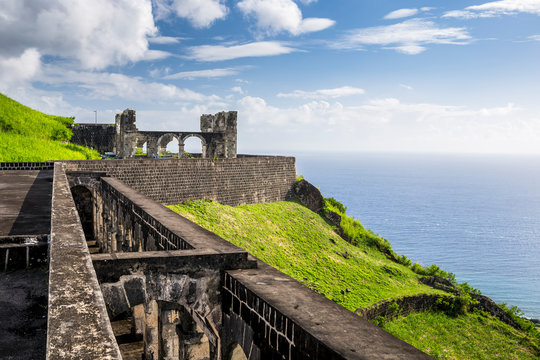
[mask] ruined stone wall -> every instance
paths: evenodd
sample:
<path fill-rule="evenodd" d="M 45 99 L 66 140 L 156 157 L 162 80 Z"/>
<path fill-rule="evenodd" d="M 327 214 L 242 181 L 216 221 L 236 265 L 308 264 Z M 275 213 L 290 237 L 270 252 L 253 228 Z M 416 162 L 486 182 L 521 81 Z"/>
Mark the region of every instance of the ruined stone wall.
<path fill-rule="evenodd" d="M 93 148 L 102 154 L 106 152 L 115 152 L 115 142 L 116 130 L 114 125 L 108 124 L 74 124 L 71 128 L 73 135 L 70 141 L 73 143 Z"/>
<path fill-rule="evenodd" d="M 243 157 L 232 159 L 218 159 L 214 161 L 210 159 L 139 159 L 66 161 L 66 171 L 101 172 L 118 179 L 130 187 L 158 202 L 165 204 L 177 204 L 186 200 L 208 199 L 232 206 L 284 200 L 296 179 L 295 159 L 291 157 Z"/>

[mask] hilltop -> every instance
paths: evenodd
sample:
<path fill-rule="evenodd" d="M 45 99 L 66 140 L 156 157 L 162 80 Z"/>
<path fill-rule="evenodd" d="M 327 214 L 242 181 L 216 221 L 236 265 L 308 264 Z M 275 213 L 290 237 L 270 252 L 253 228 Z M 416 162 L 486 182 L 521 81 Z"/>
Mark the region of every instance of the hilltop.
<path fill-rule="evenodd" d="M 452 273 L 446 273 L 435 265 L 424 267 L 394 253 L 389 242 L 364 228 L 358 220 L 352 219 L 345 214 L 346 208 L 334 199 L 325 199 L 325 209 L 320 213 L 315 213 L 296 201 L 289 201 L 232 207 L 209 201 L 193 201 L 168 207 L 174 211 L 217 234 L 274 267 L 295 278 L 310 288 L 352 311 L 359 309 L 370 310 L 373 314 L 386 303 L 385 315 L 370 318 L 373 322 L 398 337 L 436 358 L 443 359 L 537 359 L 540 355 L 540 336 L 532 324 L 519 317 L 517 308 L 505 309 L 514 321 L 509 320 L 523 330 L 518 330 L 476 306 L 479 291 L 465 284 L 457 285 Z M 439 296 L 438 302 L 423 311 L 404 312 L 401 301 L 405 298 Z M 425 284 L 420 280 L 432 277 L 452 286 L 435 288 Z M 340 214 L 339 227 L 327 217 L 324 213 Z"/>
<path fill-rule="evenodd" d="M 73 124 L 74 118 L 70 118 L 52 115 L 48 115 L 23 105 L 0 93 L 0 162 L 39 162 L 52 160 L 97 159 L 101 158 L 97 151 L 81 146 L 69 143 L 72 133 L 68 126 Z"/>

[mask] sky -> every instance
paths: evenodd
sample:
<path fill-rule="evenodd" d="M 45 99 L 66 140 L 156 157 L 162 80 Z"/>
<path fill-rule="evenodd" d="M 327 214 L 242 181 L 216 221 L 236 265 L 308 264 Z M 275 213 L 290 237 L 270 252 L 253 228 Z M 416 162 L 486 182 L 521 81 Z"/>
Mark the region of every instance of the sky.
<path fill-rule="evenodd" d="M 115 114 L 127 108 L 136 109 L 139 130 L 199 130 L 200 114 L 231 110 L 238 110 L 238 152 L 243 153 L 290 153 L 310 151 L 540 154 L 540 0 L 459 1 L 347 0 L 0 0 L 0 92 L 42 112 L 76 117 L 76 123 L 95 122 L 113 123 Z"/>

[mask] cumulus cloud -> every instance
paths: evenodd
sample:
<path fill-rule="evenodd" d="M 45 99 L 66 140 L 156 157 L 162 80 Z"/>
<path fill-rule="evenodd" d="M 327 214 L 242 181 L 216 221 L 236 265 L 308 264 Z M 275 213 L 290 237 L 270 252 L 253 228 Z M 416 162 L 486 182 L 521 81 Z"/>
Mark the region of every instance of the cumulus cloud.
<path fill-rule="evenodd" d="M 236 5 L 246 17 L 253 17 L 256 21 L 256 26 L 259 31 L 268 34 L 275 34 L 283 32 L 288 32 L 293 35 L 298 35 L 323 30 L 335 24 L 335 21 L 327 18 L 303 18 L 302 13 L 297 4 L 290 0 L 242 0 Z"/>
<path fill-rule="evenodd" d="M 230 88 L 231 91 L 239 94 L 244 94 L 244 92 L 242 88 L 243 87 L 237 86 Z"/>
<path fill-rule="evenodd" d="M 5 92 L 10 88 L 23 84 L 31 79 L 40 72 L 41 68 L 40 54 L 36 49 L 32 48 L 24 51 L 20 56 L 10 57 L 0 57 L 0 91 Z"/>
<path fill-rule="evenodd" d="M 513 15 L 519 13 L 526 13 L 540 15 L 540 1 L 536 0 L 502 0 L 498 1 L 493 1 L 478 5 L 470 6 L 467 7 L 463 10 L 455 10 L 446 12 L 443 17 L 471 18 L 494 17 L 504 15 Z"/>
<path fill-rule="evenodd" d="M 187 19 L 194 27 L 201 28 L 205 28 L 209 27 L 217 20 L 225 18 L 228 13 L 228 9 L 225 5 L 223 0 L 172 0 L 169 5 L 171 10 L 179 17 Z"/>
<path fill-rule="evenodd" d="M 145 58 L 148 48 L 147 37 L 155 34 L 157 30 L 154 24 L 150 0 L 119 0 L 115 1 L 101 0 L 86 1 L 54 0 L 3 0 L 0 11 L 0 56 L 20 56 L 27 48 L 35 48 L 40 54 L 75 59 L 82 67 L 90 69 L 102 69 L 109 65 L 123 64 Z"/>
<path fill-rule="evenodd" d="M 255 42 L 238 45 L 205 45 L 192 47 L 188 49 L 188 58 L 200 61 L 220 61 L 246 57 L 251 57 L 272 56 L 291 53 L 297 50 L 287 46 L 284 43 L 276 41 L 258 41 L 260 42 Z"/>
<path fill-rule="evenodd" d="M 309 92 L 300 90 L 296 90 L 291 93 L 281 93 L 277 94 L 278 97 L 289 98 L 319 99 L 332 98 L 337 98 L 347 96 L 364 94 L 365 93 L 364 89 L 347 86 L 331 89 L 325 89 L 317 90 Z"/>
<path fill-rule="evenodd" d="M 418 54 L 426 50 L 426 46 L 432 44 L 459 44 L 461 45 L 470 43 L 471 38 L 465 28 L 451 27 L 439 27 L 435 22 L 419 19 L 411 19 L 397 24 L 359 29 L 351 31 L 343 40 L 343 41 L 334 46 L 345 48 L 356 48 L 368 45 L 377 45 L 392 49 L 402 53 L 413 55 Z"/>
<path fill-rule="evenodd" d="M 238 69 L 228 68 L 218 68 L 216 69 L 211 69 L 192 71 L 179 72 L 177 73 L 168 75 L 163 78 L 166 79 L 185 79 L 192 80 L 198 78 L 215 78 L 229 76 L 238 74 Z"/>

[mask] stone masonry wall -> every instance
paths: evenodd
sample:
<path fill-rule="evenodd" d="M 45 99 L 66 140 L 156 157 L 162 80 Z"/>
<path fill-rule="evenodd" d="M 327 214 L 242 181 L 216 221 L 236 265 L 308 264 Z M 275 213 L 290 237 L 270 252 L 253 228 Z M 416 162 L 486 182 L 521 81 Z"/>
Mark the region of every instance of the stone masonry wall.
<path fill-rule="evenodd" d="M 78 144 L 96 149 L 99 153 L 110 152 L 115 152 L 115 139 L 116 131 L 115 127 L 108 124 L 73 124 L 71 128 L 73 135 L 70 141 L 75 144 Z"/>
<path fill-rule="evenodd" d="M 117 178 L 130 187 L 158 202 L 165 204 L 176 204 L 188 200 L 207 199 L 233 206 L 244 204 L 281 201 L 285 199 L 296 179 L 295 159 L 291 157 L 256 156 L 228 159 L 138 159 L 66 161 L 66 172 L 88 172 L 92 171 L 105 173 L 109 176 Z"/>

